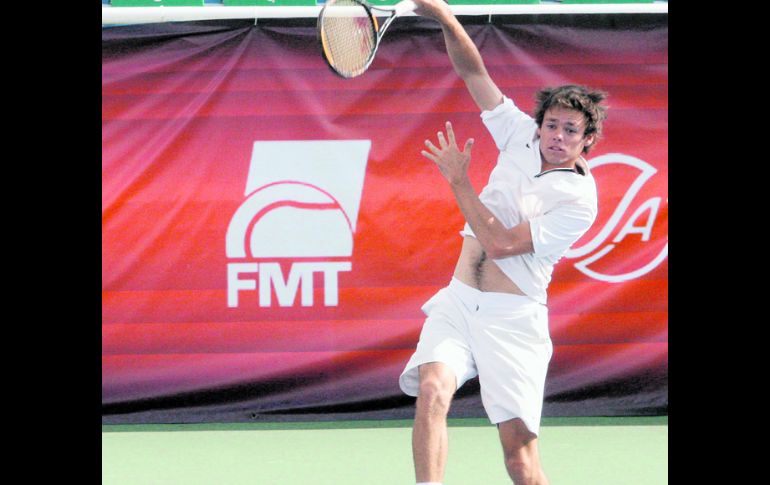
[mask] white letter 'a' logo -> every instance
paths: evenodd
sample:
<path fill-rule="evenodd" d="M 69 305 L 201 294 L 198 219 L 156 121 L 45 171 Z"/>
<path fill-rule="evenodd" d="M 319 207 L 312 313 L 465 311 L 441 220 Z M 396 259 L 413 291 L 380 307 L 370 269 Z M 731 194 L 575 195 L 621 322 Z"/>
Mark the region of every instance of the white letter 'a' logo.
<path fill-rule="evenodd" d="M 667 258 L 668 244 L 667 241 L 658 254 L 649 261 L 641 262 L 639 267 L 626 273 L 609 275 L 593 270 L 589 266 L 598 261 L 612 251 L 618 242 L 630 233 L 638 233 L 642 235 L 641 240 L 647 243 L 651 230 L 651 226 L 654 221 L 661 202 L 661 197 L 654 197 L 643 203 L 630 218 L 629 222 L 620 231 L 611 243 L 605 245 L 595 253 L 575 263 L 575 268 L 587 275 L 597 280 L 614 283 L 624 282 L 641 276 L 651 271 L 663 262 Z M 615 153 L 601 156 L 590 161 L 589 165 L 592 170 L 603 165 L 618 163 L 628 165 L 639 170 L 639 174 L 624 195 L 607 222 L 597 234 L 588 242 L 577 248 L 572 248 L 565 253 L 566 258 L 577 258 L 587 255 L 604 243 L 616 228 L 632 202 L 644 185 L 658 171 L 654 167 L 640 159 L 627 155 Z M 650 215 L 645 226 L 634 226 L 633 224 L 642 214 L 648 211 Z"/>
<path fill-rule="evenodd" d="M 228 258 L 273 258 L 351 256 L 353 241 L 368 155 L 371 144 L 369 140 L 323 141 L 255 141 L 245 192 L 246 199 L 233 216 L 226 234 L 226 253 Z"/>

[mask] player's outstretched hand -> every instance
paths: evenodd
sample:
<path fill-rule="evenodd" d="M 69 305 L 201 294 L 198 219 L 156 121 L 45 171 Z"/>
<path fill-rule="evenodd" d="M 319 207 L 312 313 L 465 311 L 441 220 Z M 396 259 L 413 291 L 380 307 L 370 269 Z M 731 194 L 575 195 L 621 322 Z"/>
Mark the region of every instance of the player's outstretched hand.
<path fill-rule="evenodd" d="M 446 138 L 441 130 L 437 134 L 438 142 L 438 146 L 426 139 L 425 144 L 429 151 L 422 150 L 421 154 L 436 163 L 441 173 L 451 185 L 457 185 L 467 181 L 468 177 L 467 173 L 471 157 L 471 151 L 474 141 L 472 138 L 467 140 L 462 151 L 459 150 L 451 123 L 446 121 Z"/>

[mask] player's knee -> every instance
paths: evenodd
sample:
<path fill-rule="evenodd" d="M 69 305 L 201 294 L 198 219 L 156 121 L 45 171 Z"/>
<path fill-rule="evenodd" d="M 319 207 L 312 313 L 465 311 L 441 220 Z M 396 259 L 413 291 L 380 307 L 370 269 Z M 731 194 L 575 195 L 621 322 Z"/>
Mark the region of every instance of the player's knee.
<path fill-rule="evenodd" d="M 548 481 L 535 452 L 525 446 L 514 450 L 504 450 L 505 465 L 509 475 L 515 485 L 548 485 Z"/>
<path fill-rule="evenodd" d="M 450 406 L 453 393 L 453 387 L 435 376 L 421 379 L 419 389 L 418 400 L 423 411 L 433 415 L 447 415 Z"/>
<path fill-rule="evenodd" d="M 537 483 L 536 479 L 538 470 L 531 460 L 524 456 L 520 455 L 513 456 L 505 456 L 505 462 L 506 468 L 515 485 L 534 485 Z"/>

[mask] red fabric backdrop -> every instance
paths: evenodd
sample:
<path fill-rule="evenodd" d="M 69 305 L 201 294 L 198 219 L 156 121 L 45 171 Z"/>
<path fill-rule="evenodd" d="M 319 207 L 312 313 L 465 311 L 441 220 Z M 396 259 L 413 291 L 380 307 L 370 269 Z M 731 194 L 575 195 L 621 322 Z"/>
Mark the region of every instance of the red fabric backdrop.
<path fill-rule="evenodd" d="M 355 416 L 404 417 L 412 404 L 398 389 L 397 378 L 415 346 L 423 320 L 420 305 L 449 280 L 460 248 L 463 219 L 437 169 L 420 156 L 421 145 L 450 119 L 460 139 L 476 138 L 470 176 L 480 191 L 498 155 L 462 82 L 453 74 L 437 25 L 423 19 L 402 19 L 389 30 L 371 70 L 357 80 L 341 80 L 328 71 L 317 50 L 314 26 L 299 22 L 201 22 L 112 28 L 103 30 L 103 326 L 103 419 L 145 421 L 207 421 L 348 412 Z M 645 414 L 666 412 L 668 339 L 667 250 L 668 168 L 667 27 L 664 20 L 635 16 L 633 21 L 525 22 L 523 18 L 485 23 L 465 19 L 495 81 L 523 110 L 532 112 L 534 92 L 542 86 L 579 82 L 608 91 L 610 110 L 603 139 L 589 157 L 598 185 L 600 203 L 597 223 L 556 267 L 549 291 L 550 324 L 555 350 L 549 371 L 545 414 Z M 483 416 L 471 383 L 457 412 Z M 237 255 L 225 246 L 229 229 L 244 254 Z"/>

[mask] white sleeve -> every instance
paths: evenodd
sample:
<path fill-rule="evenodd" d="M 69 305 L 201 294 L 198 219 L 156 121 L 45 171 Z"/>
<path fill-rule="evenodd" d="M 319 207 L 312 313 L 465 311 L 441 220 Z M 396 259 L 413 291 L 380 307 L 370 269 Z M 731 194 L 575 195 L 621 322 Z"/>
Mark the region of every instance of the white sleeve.
<path fill-rule="evenodd" d="M 590 204 L 573 202 L 560 205 L 540 216 L 530 219 L 530 229 L 535 257 L 541 257 L 553 256 L 560 257 L 590 228 L 596 217 L 596 208 Z"/>
<path fill-rule="evenodd" d="M 481 116 L 483 122 L 492 136 L 498 149 L 502 151 L 506 149 L 512 142 L 521 142 L 522 145 L 530 141 L 532 134 L 532 128 L 535 123 L 533 118 L 522 111 L 516 106 L 510 98 L 503 96 L 503 102 L 491 110 L 482 111 Z"/>

